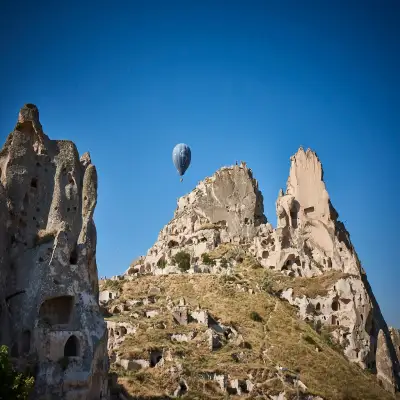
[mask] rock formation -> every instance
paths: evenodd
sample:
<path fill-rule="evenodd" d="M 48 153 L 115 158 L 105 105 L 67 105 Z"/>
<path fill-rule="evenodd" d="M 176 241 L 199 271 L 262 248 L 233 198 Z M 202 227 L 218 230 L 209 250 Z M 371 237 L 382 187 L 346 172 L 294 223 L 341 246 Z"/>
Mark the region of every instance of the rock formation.
<path fill-rule="evenodd" d="M 298 308 L 299 317 L 318 328 L 323 327 L 331 332 L 332 338 L 342 349 L 347 358 L 376 374 L 378 381 L 390 392 L 400 387 L 399 346 L 399 332 L 388 328 L 375 299 L 348 233 L 332 204 L 324 182 L 321 162 L 313 151 L 300 148 L 291 159 L 291 166 L 285 194 L 282 189 L 276 202 L 277 226 L 275 230 L 267 221 L 263 213 L 263 198 L 250 169 L 244 164 L 222 168 L 211 177 L 204 180 L 189 194 L 179 199 L 174 217 L 161 231 L 155 244 L 144 257 L 137 259 L 126 272 L 126 277 L 133 279 L 143 274 L 166 274 L 184 272 L 177 266 L 176 253 L 184 251 L 190 255 L 190 266 L 187 273 L 208 272 L 218 272 L 231 273 L 233 265 L 243 262 L 249 253 L 263 267 L 272 274 L 279 287 L 274 293 Z M 231 263 L 222 265 L 226 246 L 236 246 L 237 252 Z"/>
<path fill-rule="evenodd" d="M 0 153 L 0 326 L 0 343 L 8 345 L 13 359 L 21 369 L 28 367 L 35 376 L 34 399 L 54 398 L 67 399 L 108 399 L 107 378 L 108 367 L 107 346 L 107 330 L 98 305 L 98 282 L 96 260 L 96 230 L 92 215 L 97 201 L 97 173 L 88 153 L 79 158 L 77 148 L 72 142 L 64 140 L 50 140 L 42 130 L 37 107 L 27 103 L 20 111 L 15 129 L 9 135 Z"/>
<path fill-rule="evenodd" d="M 394 376 L 399 376 L 399 363 L 388 328 L 378 306 L 345 226 L 338 219 L 338 214 L 332 205 L 324 183 L 322 166 L 316 154 L 310 150 L 305 151 L 301 148 L 291 159 L 291 167 L 285 195 L 281 192 L 277 201 L 278 226 L 274 233 L 276 248 L 267 247 L 270 257 L 266 262 L 282 273 L 292 277 L 308 277 L 325 276 L 330 273 L 337 277 L 327 289 L 327 293 L 311 298 L 306 296 L 294 297 L 290 288 L 282 293 L 282 297 L 299 307 L 301 317 L 330 327 L 336 340 L 343 346 L 345 355 L 352 361 L 356 362 L 361 366 L 377 373 L 378 378 L 385 377 L 383 381 L 391 382 L 392 388 L 396 386 Z"/>
<path fill-rule="evenodd" d="M 165 273 L 177 271 L 172 264 L 172 258 L 178 251 L 187 250 L 192 254 L 192 263 L 196 265 L 200 264 L 201 255 L 218 247 L 221 243 L 250 244 L 259 231 L 261 225 L 267 222 L 263 212 L 263 199 L 256 180 L 252 176 L 252 172 L 243 164 L 230 167 L 225 167 L 216 172 L 213 176 L 204 180 L 189 194 L 179 199 L 178 206 L 173 219 L 168 223 L 160 233 L 157 242 L 148 252 L 146 257 L 135 260 L 128 273 L 143 272 Z M 165 271 L 160 272 L 159 266 L 161 262 L 166 263 Z M 264 229 L 272 229 L 269 224 L 267 228 L 263 225 Z"/>

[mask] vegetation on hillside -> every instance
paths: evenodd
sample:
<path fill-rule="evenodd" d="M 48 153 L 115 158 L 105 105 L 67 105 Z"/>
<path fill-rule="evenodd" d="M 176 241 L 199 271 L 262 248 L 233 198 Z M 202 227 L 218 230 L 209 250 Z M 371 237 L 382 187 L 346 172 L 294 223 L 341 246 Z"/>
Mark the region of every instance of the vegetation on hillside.
<path fill-rule="evenodd" d="M 10 360 L 7 346 L 2 345 L 0 348 L 0 399 L 9 400 L 27 400 L 34 386 L 34 378 L 25 375 L 16 371 L 13 367 Z"/>
<path fill-rule="evenodd" d="M 174 256 L 172 260 L 174 264 L 178 266 L 179 269 L 183 272 L 185 272 L 190 269 L 190 258 L 191 260 L 190 254 L 184 251 L 180 251 Z"/>
<path fill-rule="evenodd" d="M 229 374 L 229 379 L 250 379 L 255 386 L 249 398 L 263 398 L 286 391 L 288 398 L 295 392 L 293 386 L 287 385 L 288 373 L 278 372 L 277 366 L 299 371 L 299 378 L 307 386 L 307 393 L 317 395 L 329 400 L 390 400 L 392 396 L 379 386 L 375 377 L 346 359 L 327 328 L 312 326 L 298 319 L 297 310 L 278 298 L 275 293 L 284 288 L 293 287 L 296 294 L 319 295 L 341 276 L 334 273 L 316 278 L 291 278 L 270 272 L 258 267 L 258 263 L 244 252 L 231 246 L 222 246 L 207 254 L 208 259 L 242 260 L 230 275 L 195 274 L 167 275 L 162 278 L 154 276 L 140 276 L 133 281 L 125 284 L 120 301 L 146 297 L 153 286 L 160 289 L 154 304 L 136 307 L 134 311 L 140 314 L 145 310 L 157 309 L 160 313 L 152 318 L 130 319 L 129 314 L 116 317 L 134 324 L 137 329 L 135 334 L 127 336 L 118 351 L 121 357 L 132 359 L 148 357 L 151 351 L 159 351 L 172 356 L 173 361 L 165 359 L 163 366 L 135 371 L 126 371 L 114 365 L 113 370 L 119 374 L 119 381 L 129 393 L 139 397 L 165 396 L 176 389 L 180 377 L 187 383 L 189 391 L 185 398 L 198 399 L 224 399 L 227 393 L 222 393 L 217 382 L 203 379 L 202 374 L 209 372 Z M 203 339 L 208 327 L 197 323 L 178 325 L 167 306 L 171 298 L 176 304 L 182 296 L 190 309 L 200 308 L 208 311 L 210 316 L 221 325 L 230 327 L 237 332 L 237 340 L 222 340 L 222 346 L 212 351 Z M 172 334 L 194 334 L 193 339 L 183 342 L 171 341 Z M 191 260 L 182 252 L 176 261 L 186 265 Z M 181 367 L 178 375 L 170 373 L 176 367 L 176 361 Z"/>

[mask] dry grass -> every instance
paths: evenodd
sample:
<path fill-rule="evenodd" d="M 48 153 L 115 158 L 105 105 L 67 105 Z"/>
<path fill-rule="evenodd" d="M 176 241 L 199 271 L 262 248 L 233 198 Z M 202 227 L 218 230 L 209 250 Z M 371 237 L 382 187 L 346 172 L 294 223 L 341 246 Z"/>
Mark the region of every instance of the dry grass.
<path fill-rule="evenodd" d="M 106 290 L 117 291 L 123 290 L 122 289 L 125 282 L 122 280 L 115 280 L 107 279 L 99 282 L 99 285 L 100 291 Z"/>
<path fill-rule="evenodd" d="M 311 392 L 326 399 L 335 400 L 355 399 L 362 400 L 391 399 L 390 394 L 380 387 L 373 376 L 362 370 L 356 365 L 347 361 L 345 357 L 327 345 L 319 335 L 306 324 L 298 320 L 289 307 L 278 300 L 276 309 L 271 315 L 267 325 L 269 330 L 267 334 L 268 351 L 269 357 L 282 366 L 292 369 L 300 368 L 300 380 L 306 384 Z M 312 338 L 322 351 L 318 352 L 306 337 Z"/>
<path fill-rule="evenodd" d="M 156 286 L 162 290 L 156 297 L 156 304 L 138 307 L 134 311 L 153 308 L 160 309 L 160 314 L 153 318 L 132 319 L 131 323 L 137 326 L 136 334 L 127 336 L 119 350 L 122 355 L 134 358 L 147 357 L 152 349 L 169 350 L 173 355 L 175 362 L 166 362 L 164 366 L 136 372 L 118 370 L 119 380 L 128 392 L 136 396 L 149 397 L 171 395 L 178 385 L 180 375 L 188 382 L 189 392 L 184 398 L 193 399 L 226 399 L 214 382 L 201 380 L 198 374 L 202 372 L 221 372 L 229 375 L 230 379 L 246 379 L 251 372 L 252 382 L 258 384 L 251 395 L 240 398 L 262 398 L 285 390 L 289 397 L 293 389 L 284 384 L 276 375 L 276 365 L 300 370 L 300 379 L 308 388 L 310 393 L 332 400 L 388 400 L 393 398 L 378 385 L 374 377 L 348 361 L 308 325 L 298 319 L 294 308 L 265 292 L 250 293 L 238 291 L 236 287 L 237 283 L 255 289 L 267 272 L 263 269 L 255 268 L 250 259 L 244 258 L 244 262 L 235 268 L 235 276 L 218 276 L 209 274 L 150 276 L 143 276 L 134 281 L 126 282 L 123 287 L 122 299 L 138 299 L 148 296 L 150 288 Z M 222 348 L 211 352 L 204 340 L 206 326 L 191 323 L 186 326 L 177 325 L 166 307 L 167 295 L 176 302 L 183 297 L 190 306 L 208 310 L 210 314 L 222 324 L 232 326 L 242 337 L 247 346 L 240 346 L 232 342 L 226 342 Z M 310 296 L 321 295 L 345 274 L 332 273 L 316 278 L 289 278 L 270 274 L 274 279 L 274 285 L 294 287 L 296 295 L 303 294 Z M 197 331 L 197 337 L 189 342 L 170 342 L 171 333 L 185 333 Z M 225 245 L 213 252 L 214 258 L 225 256 L 230 251 L 238 252 L 233 246 Z M 168 371 L 177 362 L 182 366 L 182 372 L 174 374 Z M 253 311 L 261 316 L 262 322 L 253 321 L 250 316 Z M 235 361 L 234 356 L 240 353 L 241 361 Z M 164 329 L 158 328 L 161 322 Z M 235 399 L 240 397 L 230 396 Z"/>
<path fill-rule="evenodd" d="M 309 278 L 301 277 L 291 278 L 278 273 L 274 274 L 274 280 L 273 289 L 276 291 L 285 290 L 289 288 L 293 288 L 293 293 L 295 297 L 306 296 L 310 298 L 315 298 L 319 296 L 327 296 L 330 288 L 340 279 L 345 279 L 352 276 L 351 274 L 347 274 L 339 271 L 332 271 L 316 277 Z"/>
<path fill-rule="evenodd" d="M 234 259 L 240 256 L 243 258 L 245 257 L 245 252 L 242 248 L 241 246 L 236 245 L 229 243 L 225 243 L 220 245 L 215 249 L 209 253 L 209 256 L 214 259 L 222 258 L 223 257 L 227 259 L 228 260 Z"/>

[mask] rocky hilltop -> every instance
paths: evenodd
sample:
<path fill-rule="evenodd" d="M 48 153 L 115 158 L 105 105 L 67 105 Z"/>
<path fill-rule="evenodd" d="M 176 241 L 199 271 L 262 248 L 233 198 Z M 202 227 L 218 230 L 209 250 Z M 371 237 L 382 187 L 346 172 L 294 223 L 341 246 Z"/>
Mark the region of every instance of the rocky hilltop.
<path fill-rule="evenodd" d="M 303 399 L 390 399 L 399 388 L 399 363 L 400 341 L 399 331 L 387 326 L 372 292 L 349 235 L 332 204 L 324 182 L 321 162 L 313 151 L 300 148 L 292 158 L 286 191 L 281 190 L 276 202 L 277 228 L 273 228 L 263 214 L 263 198 L 251 171 L 245 163 L 221 169 L 203 181 L 189 194 L 180 198 L 173 218 L 160 232 L 157 241 L 147 254 L 134 261 L 123 276 L 101 282 L 100 301 L 108 318 L 109 341 L 108 346 L 113 368 L 127 391 L 139 398 L 166 398 L 186 394 L 191 398 L 223 398 L 228 395 L 252 398 L 289 399 L 299 390 Z"/>
<path fill-rule="evenodd" d="M 97 171 L 87 152 L 80 158 L 75 144 L 65 140 L 52 140 L 43 132 L 37 107 L 27 103 L 19 112 L 18 121 L 0 152 L 0 344 L 6 344 L 11 350 L 11 357 L 21 370 L 29 369 L 35 377 L 34 399 L 46 399 L 95 400 L 108 398 L 107 379 L 108 366 L 107 347 L 107 330 L 98 305 L 98 282 L 96 260 L 96 232 L 93 215 L 97 200 Z"/>

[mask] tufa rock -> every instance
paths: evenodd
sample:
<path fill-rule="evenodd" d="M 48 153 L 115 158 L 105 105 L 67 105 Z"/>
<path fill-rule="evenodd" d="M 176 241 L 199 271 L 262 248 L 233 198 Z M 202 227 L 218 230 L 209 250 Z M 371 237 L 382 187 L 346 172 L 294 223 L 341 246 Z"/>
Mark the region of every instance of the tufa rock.
<path fill-rule="evenodd" d="M 378 335 L 377 343 L 376 360 L 376 365 L 378 382 L 388 391 L 395 392 L 395 385 L 393 365 L 388 346 L 385 335 L 381 329 Z"/>
<path fill-rule="evenodd" d="M 179 199 L 173 220 L 160 232 L 157 242 L 148 252 L 146 257 L 136 260 L 126 273 L 131 275 L 135 271 L 143 273 L 157 270 L 164 264 L 162 273 L 177 272 L 177 268 L 170 268 L 174 265 L 173 257 L 178 251 L 185 250 L 192 254 L 192 263 L 201 262 L 201 255 L 216 248 L 220 243 L 234 243 L 238 244 L 251 243 L 256 234 L 260 225 L 266 223 L 266 218 L 263 213 L 263 201 L 261 193 L 258 189 L 258 182 L 253 178 L 251 170 L 243 164 L 239 166 L 225 167 L 216 172 L 213 176 L 204 180 L 189 194 Z"/>
<path fill-rule="evenodd" d="M 284 278 L 282 287 L 276 292 L 281 298 L 298 307 L 300 317 L 314 325 L 328 329 L 331 333 L 332 340 L 340 346 L 348 359 L 373 372 L 378 373 L 388 389 L 400 388 L 399 346 L 394 343 L 399 340 L 396 331 L 389 331 L 347 231 L 332 203 L 323 179 L 323 167 L 317 155 L 313 150 L 300 148 L 292 158 L 286 191 L 280 190 L 276 204 L 277 226 L 274 230 L 263 214 L 263 198 L 250 169 L 244 164 L 221 168 L 212 176 L 199 183 L 192 192 L 180 198 L 173 219 L 161 230 L 157 241 L 144 258 L 137 259 L 126 274 L 133 274 L 206 273 L 221 273 L 231 275 L 232 267 L 239 263 L 250 265 L 254 268 L 261 267 Z M 184 272 L 176 264 L 175 255 L 182 251 L 189 254 L 189 268 Z M 237 283 L 238 290 L 253 292 L 255 290 Z M 254 259 L 250 263 L 249 254 Z M 302 288 L 300 294 L 296 287 Z"/>
<path fill-rule="evenodd" d="M 96 259 L 96 230 L 92 215 L 97 201 L 97 179 L 96 168 L 87 157 L 82 165 L 76 147 L 72 142 L 64 140 L 51 140 L 43 133 L 37 107 L 27 103 L 20 111 L 15 129 L 9 135 L 0 153 L 0 323 L 2 327 L 0 334 L 0 342 L 10 347 L 12 356 L 20 368 L 28 367 L 36 371 L 33 398 L 56 397 L 62 399 L 108 399 L 107 378 L 108 365 L 107 350 L 107 330 L 98 305 L 98 281 Z"/>

